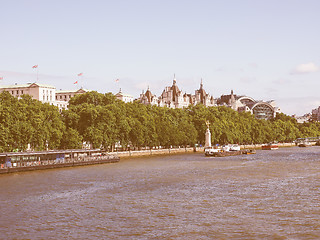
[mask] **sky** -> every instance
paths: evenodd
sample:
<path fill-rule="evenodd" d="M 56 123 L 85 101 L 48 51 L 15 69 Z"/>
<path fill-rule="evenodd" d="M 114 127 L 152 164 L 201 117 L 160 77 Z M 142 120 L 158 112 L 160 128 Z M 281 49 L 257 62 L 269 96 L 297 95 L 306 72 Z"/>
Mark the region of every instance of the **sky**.
<path fill-rule="evenodd" d="M 249 96 L 257 100 L 275 100 L 283 113 L 290 115 L 294 114 L 303 115 L 320 106 L 319 88 L 320 84 L 320 13 L 320 1 L 316 0 L 179 0 L 67 0 L 0 0 L 0 73 L 1 85 L 23 84 L 31 82 L 36 82 L 53 85 L 59 90 L 73 90 L 81 87 L 103 93 L 108 92 L 117 93 L 121 87 L 123 92 L 138 98 L 140 93 L 149 87 L 152 93 L 159 96 L 166 86 L 171 86 L 175 74 L 178 86 L 183 92 L 192 93 L 198 89 L 202 78 L 205 90 L 216 98 L 233 90 L 235 94 Z M 38 64 L 38 68 L 31 67 Z"/>

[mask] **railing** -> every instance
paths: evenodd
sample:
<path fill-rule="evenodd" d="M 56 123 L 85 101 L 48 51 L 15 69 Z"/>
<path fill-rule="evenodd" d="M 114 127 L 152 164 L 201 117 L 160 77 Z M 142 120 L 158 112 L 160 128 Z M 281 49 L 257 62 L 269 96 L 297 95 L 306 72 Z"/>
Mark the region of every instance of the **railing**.
<path fill-rule="evenodd" d="M 315 142 L 320 141 L 320 137 L 308 137 L 306 138 L 299 138 L 294 141 L 297 145 L 297 143 L 306 142 L 306 141 L 309 142 Z"/>
<path fill-rule="evenodd" d="M 97 156 L 90 156 L 70 158 L 52 159 L 48 160 L 26 161 L 14 161 L 0 164 L 0 173 L 3 172 L 9 172 L 7 171 L 5 170 L 11 170 L 10 172 L 14 172 L 14 168 L 15 169 L 22 171 L 26 171 L 24 169 L 36 170 L 37 169 L 42 169 L 58 167 L 65 167 L 96 164 L 102 163 L 115 162 L 119 161 L 119 157 L 115 155 L 111 154 L 107 154 L 109 155 Z"/>

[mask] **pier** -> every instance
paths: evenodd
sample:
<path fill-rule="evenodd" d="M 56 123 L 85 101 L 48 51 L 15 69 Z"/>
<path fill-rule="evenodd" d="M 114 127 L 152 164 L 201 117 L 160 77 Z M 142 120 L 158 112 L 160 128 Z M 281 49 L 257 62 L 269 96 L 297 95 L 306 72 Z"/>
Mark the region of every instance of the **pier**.
<path fill-rule="evenodd" d="M 68 167 L 89 165 L 120 162 L 120 157 L 116 155 L 111 153 L 103 152 L 99 149 L 91 150 L 87 150 L 80 149 L 76 150 L 50 151 L 28 152 L 20 152 L 0 153 L 0 173 L 8 173 L 25 171 L 40 170 L 47 169 Z"/>
<path fill-rule="evenodd" d="M 299 143 L 306 142 L 315 143 L 320 141 L 320 137 L 309 137 L 305 138 L 298 138 L 294 141 L 297 146 Z"/>

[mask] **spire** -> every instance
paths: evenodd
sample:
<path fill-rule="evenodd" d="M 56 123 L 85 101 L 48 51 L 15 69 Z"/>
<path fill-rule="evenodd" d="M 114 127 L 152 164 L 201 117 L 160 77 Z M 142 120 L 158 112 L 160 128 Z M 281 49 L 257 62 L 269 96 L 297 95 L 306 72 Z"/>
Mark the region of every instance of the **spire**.
<path fill-rule="evenodd" d="M 176 78 L 174 73 L 173 85 L 177 84 L 176 83 Z"/>
<path fill-rule="evenodd" d="M 203 81 L 201 77 L 200 89 L 204 88 L 203 87 Z"/>

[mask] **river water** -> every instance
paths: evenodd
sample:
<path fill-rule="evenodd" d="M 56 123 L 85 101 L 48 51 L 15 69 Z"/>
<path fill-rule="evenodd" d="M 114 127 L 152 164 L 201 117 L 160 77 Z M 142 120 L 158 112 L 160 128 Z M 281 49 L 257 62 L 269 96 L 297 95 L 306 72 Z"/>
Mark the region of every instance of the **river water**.
<path fill-rule="evenodd" d="M 320 239 L 320 147 L 301 148 L 293 147 L 270 151 L 259 151 L 254 155 L 245 155 L 221 158 L 209 158 L 200 153 L 129 159 L 123 159 L 119 163 L 60 169 L 38 171 L 0 175 L 0 239 L 263 239 Z"/>

